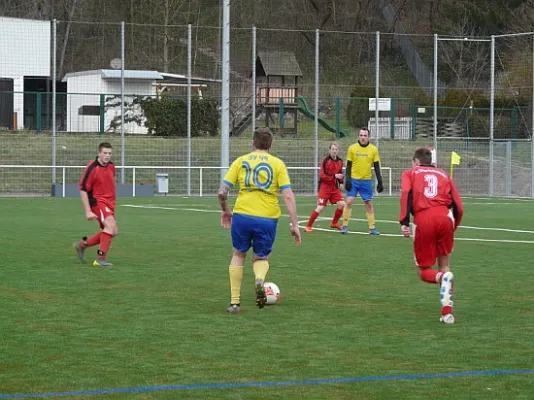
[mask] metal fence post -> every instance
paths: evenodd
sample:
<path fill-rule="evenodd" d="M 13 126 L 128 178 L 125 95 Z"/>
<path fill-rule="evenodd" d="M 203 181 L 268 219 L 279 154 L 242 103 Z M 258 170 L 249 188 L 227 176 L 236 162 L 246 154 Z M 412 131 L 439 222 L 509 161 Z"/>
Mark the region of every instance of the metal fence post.
<path fill-rule="evenodd" d="M 187 168 L 187 195 L 190 196 L 191 194 L 191 154 L 192 150 L 191 125 L 191 107 L 192 103 L 191 94 L 191 86 L 192 64 L 192 25 L 188 24 L 187 51 Z"/>
<path fill-rule="evenodd" d="M 533 53 L 532 66 L 532 98 L 531 102 L 532 106 L 532 113 L 531 130 L 530 134 L 531 140 L 531 197 L 534 198 L 534 35 L 532 35 L 532 49 Z"/>
<path fill-rule="evenodd" d="M 434 86 L 433 95 L 433 146 L 436 152 L 436 165 L 438 165 L 438 144 L 437 140 L 438 122 L 438 110 L 437 106 L 438 100 L 438 35 L 434 33 L 434 71 L 433 82 Z"/>
<path fill-rule="evenodd" d="M 125 148 L 124 125 L 124 86 L 125 64 L 125 23 L 123 20 L 121 23 L 121 77 L 120 81 L 121 89 L 121 102 L 120 106 L 121 112 L 121 127 L 120 131 L 121 135 L 121 182 L 123 185 L 125 182 L 125 171 L 124 167 L 125 163 Z"/>
<path fill-rule="evenodd" d="M 379 107 L 380 85 L 380 33 L 378 30 L 376 33 L 376 53 L 375 58 L 376 56 L 375 75 L 375 129 L 376 141 L 377 149 L 379 146 L 379 121 L 378 123 L 379 115 Z"/>
<path fill-rule="evenodd" d="M 222 69 L 221 110 L 221 168 L 221 180 L 224 176 L 229 166 L 229 127 L 230 117 L 229 113 L 230 79 L 230 0 L 223 0 L 222 41 Z"/>
<path fill-rule="evenodd" d="M 315 46 L 315 105 L 314 110 L 315 114 L 314 121 L 314 167 L 317 168 L 319 164 L 318 158 L 319 154 L 318 122 L 319 114 L 319 92 L 320 76 L 319 72 L 320 64 L 320 59 L 319 55 L 320 47 L 319 42 L 320 36 L 319 29 L 316 29 L 316 33 L 315 38 L 316 41 Z M 314 175 L 314 188 L 318 188 L 318 176 L 316 172 Z"/>
<path fill-rule="evenodd" d="M 489 145 L 489 195 L 492 196 L 494 195 L 494 109 L 495 87 L 495 37 L 493 34 L 491 37 L 490 66 L 490 121 L 489 132 L 490 136 Z"/>
<path fill-rule="evenodd" d="M 52 162 L 53 166 L 52 171 L 52 183 L 56 184 L 56 167 L 57 163 L 56 154 L 56 137 L 57 133 L 56 120 L 56 106 L 57 108 L 56 99 L 56 72 L 57 64 L 56 66 L 57 58 L 57 20 L 54 18 L 52 26 L 52 93 Z"/>
<path fill-rule="evenodd" d="M 256 128 L 256 69 L 257 47 L 257 33 L 256 26 L 252 26 L 252 83 L 251 81 L 252 86 L 252 127 L 252 132 L 254 132 Z"/>

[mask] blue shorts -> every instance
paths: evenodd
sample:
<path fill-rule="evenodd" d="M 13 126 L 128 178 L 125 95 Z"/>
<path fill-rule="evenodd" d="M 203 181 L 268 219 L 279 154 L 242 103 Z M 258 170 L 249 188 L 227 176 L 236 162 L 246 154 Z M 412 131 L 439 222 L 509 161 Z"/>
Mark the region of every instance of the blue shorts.
<path fill-rule="evenodd" d="M 371 179 L 369 180 L 351 179 L 352 185 L 352 190 L 346 192 L 346 197 L 356 197 L 359 193 L 361 197 L 364 201 L 368 201 L 373 199 L 373 180 Z"/>
<path fill-rule="evenodd" d="M 278 220 L 270 218 L 265 218 L 240 214 L 234 214 L 231 227 L 231 234 L 233 247 L 240 252 L 245 253 L 252 247 L 254 254 L 260 257 L 265 257 L 270 254 L 275 240 Z"/>

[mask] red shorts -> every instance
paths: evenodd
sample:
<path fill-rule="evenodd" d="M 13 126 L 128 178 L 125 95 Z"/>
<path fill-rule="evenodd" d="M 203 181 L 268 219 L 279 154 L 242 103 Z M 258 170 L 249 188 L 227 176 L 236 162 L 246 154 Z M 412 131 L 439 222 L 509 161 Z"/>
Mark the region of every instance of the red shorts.
<path fill-rule="evenodd" d="M 320 206 L 326 206 L 329 201 L 331 205 L 339 203 L 337 202 L 343 201 L 343 196 L 340 190 L 336 188 L 325 188 L 321 187 L 318 193 L 318 200 L 317 204 Z"/>
<path fill-rule="evenodd" d="M 111 208 L 102 203 L 101 203 L 91 208 L 91 211 L 97 216 L 100 227 L 101 229 L 105 228 L 103 223 L 106 218 L 110 216 L 114 216 L 114 209 Z"/>
<path fill-rule="evenodd" d="M 453 252 L 454 238 L 454 218 L 451 210 L 442 209 L 436 210 L 427 210 L 420 213 L 415 217 L 414 244 L 414 255 L 417 266 L 423 268 L 432 267 L 436 262 L 436 258 L 441 255 L 448 255 Z"/>

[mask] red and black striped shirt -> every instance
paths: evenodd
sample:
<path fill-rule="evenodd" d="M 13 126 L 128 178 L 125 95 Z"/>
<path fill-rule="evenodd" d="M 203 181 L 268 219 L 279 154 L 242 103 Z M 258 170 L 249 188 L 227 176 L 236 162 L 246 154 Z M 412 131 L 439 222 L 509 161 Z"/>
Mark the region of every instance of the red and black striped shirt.
<path fill-rule="evenodd" d="M 115 165 L 110 161 L 105 167 L 98 162 L 98 157 L 87 165 L 81 178 L 79 186 L 79 189 L 88 193 L 90 206 L 93 207 L 99 204 L 103 204 L 112 209 L 115 209 L 116 199 L 115 176 Z"/>

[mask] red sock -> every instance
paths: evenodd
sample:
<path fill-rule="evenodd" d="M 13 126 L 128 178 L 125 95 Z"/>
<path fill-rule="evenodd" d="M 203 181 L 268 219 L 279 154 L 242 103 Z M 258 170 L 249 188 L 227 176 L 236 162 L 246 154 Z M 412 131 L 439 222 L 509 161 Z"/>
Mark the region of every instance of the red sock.
<path fill-rule="evenodd" d="M 437 284 L 436 277 L 438 275 L 438 271 L 434 269 L 430 268 L 425 268 L 427 269 L 421 269 L 419 273 L 421 280 L 433 284 Z"/>
<path fill-rule="evenodd" d="M 94 246 L 100 243 L 100 239 L 102 232 L 99 232 L 88 238 L 84 237 L 80 242 L 82 248 L 85 248 Z"/>
<path fill-rule="evenodd" d="M 106 232 L 102 232 L 101 235 L 100 242 L 100 246 L 98 252 L 98 258 L 105 259 L 108 251 L 111 244 L 112 239 L 112 235 Z"/>
<path fill-rule="evenodd" d="M 453 313 L 452 312 L 452 306 L 445 306 L 443 307 L 442 307 L 441 311 L 441 315 L 443 316 L 449 314 Z"/>
<path fill-rule="evenodd" d="M 343 209 L 337 208 L 336 209 L 332 222 L 333 225 L 337 224 L 343 213 Z"/>
<path fill-rule="evenodd" d="M 309 218 L 309 220 L 307 224 L 308 227 L 312 227 L 314 222 L 319 215 L 319 213 L 314 210 L 311 214 Z"/>

